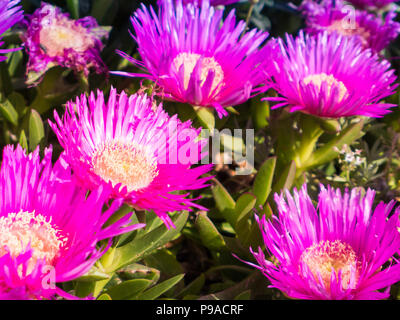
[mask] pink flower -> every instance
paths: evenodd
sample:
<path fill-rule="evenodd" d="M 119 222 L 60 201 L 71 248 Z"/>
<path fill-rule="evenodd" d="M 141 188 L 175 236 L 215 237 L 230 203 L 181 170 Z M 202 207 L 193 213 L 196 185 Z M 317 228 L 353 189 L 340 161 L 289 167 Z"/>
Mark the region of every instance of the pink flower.
<path fill-rule="evenodd" d="M 89 69 L 93 68 L 96 73 L 107 73 L 107 68 L 99 55 L 103 47 L 101 39 L 108 37 L 108 32 L 99 27 L 95 19 L 91 17 L 86 17 L 81 19 L 75 20 L 70 19 L 68 14 L 63 14 L 59 8 L 42 2 L 42 6 L 33 13 L 28 20 L 26 33 L 22 36 L 29 59 L 27 69 L 28 79 L 28 83 L 33 84 L 37 82 L 44 74 L 49 69 L 54 66 L 60 66 L 70 68 L 77 72 L 82 72 L 87 76 L 89 73 Z"/>
<path fill-rule="evenodd" d="M 60 158 L 53 167 L 51 162 L 52 148 L 45 149 L 43 160 L 40 160 L 38 147 L 33 153 L 27 155 L 19 145 L 15 150 L 11 145 L 4 148 L 0 176 L 0 299 L 50 299 L 58 295 L 68 298 L 75 298 L 57 287 L 55 283 L 73 280 L 87 273 L 96 261 L 108 247 L 97 247 L 97 242 L 144 226 L 140 224 L 126 226 L 130 221 L 131 213 L 104 229 L 104 224 L 122 203 L 122 199 L 115 201 L 102 213 L 103 206 L 107 205 L 111 190 L 103 187 L 93 191 L 87 197 L 87 190 L 78 187 L 71 178 L 70 170 L 64 161 Z"/>
<path fill-rule="evenodd" d="M 256 251 L 251 250 L 258 263 L 255 267 L 261 270 L 271 282 L 272 286 L 279 289 L 292 298 L 303 299 L 344 300 L 359 300 L 382 299 L 389 297 L 388 288 L 400 280 L 400 265 L 394 255 L 398 255 L 400 246 L 399 221 L 399 208 L 391 215 L 395 202 L 391 200 L 389 204 L 380 203 L 373 209 L 375 192 L 369 189 L 364 196 L 360 189 L 347 190 L 342 194 L 339 189 L 321 186 L 317 206 L 312 203 L 305 184 L 300 191 L 294 190 L 292 195 L 287 191 L 283 194 L 274 196 L 280 214 L 269 220 L 257 218 L 268 253 L 273 259 L 267 259 L 261 248 Z M 377 291 L 387 288 L 384 292 Z"/>
<path fill-rule="evenodd" d="M 5 43 L 1 41 L 1 35 L 10 28 L 14 25 L 19 22 L 23 19 L 23 12 L 21 6 L 18 5 L 21 0 L 0 0 L 0 47 Z M 3 54 L 22 49 L 20 48 L 15 48 L 13 49 L 0 49 L 0 62 L 8 59 Z"/>
<path fill-rule="evenodd" d="M 387 13 L 383 21 L 375 15 L 362 10 L 351 9 L 340 0 L 324 0 L 318 3 L 312 0 L 305 0 L 299 8 L 305 17 L 307 26 L 306 31 L 311 34 L 315 34 L 326 31 L 329 32 L 336 32 L 344 36 L 353 37 L 357 38 L 364 48 L 369 48 L 378 53 L 387 47 L 391 41 L 395 40 L 400 32 L 400 23 L 393 21 L 397 14 L 393 11 Z"/>
<path fill-rule="evenodd" d="M 188 190 L 194 190 L 206 187 L 209 177 L 199 177 L 210 170 L 213 165 L 202 165 L 192 168 L 204 155 L 202 151 L 205 141 L 198 139 L 200 131 L 191 127 L 191 122 L 181 123 L 176 115 L 171 117 L 159 106 L 145 96 L 135 95 L 128 96 L 123 92 L 118 96 L 116 90 L 112 89 L 107 102 L 104 101 L 103 93 L 99 90 L 96 97 L 92 92 L 88 100 L 84 94 L 75 101 L 68 102 L 65 114 L 62 120 L 55 111 L 55 123 L 49 122 L 64 150 L 65 159 L 71 166 L 75 175 L 81 184 L 91 189 L 103 184 L 111 184 L 113 188 L 113 197 L 123 197 L 127 203 L 144 210 L 153 210 L 169 228 L 173 224 L 167 212 L 190 210 L 190 207 L 204 208 L 196 204 L 190 199 Z"/>
<path fill-rule="evenodd" d="M 321 117 L 335 118 L 359 115 L 370 117 L 381 117 L 390 112 L 390 108 L 396 105 L 383 102 L 381 100 L 393 94 L 397 86 L 394 71 L 388 61 L 383 60 L 369 49 L 363 49 L 358 39 L 337 34 L 325 32 L 312 36 L 301 33 L 297 38 L 287 35 L 285 41 L 281 38 L 268 44 L 277 51 L 268 72 L 272 79 L 271 87 L 281 96 L 265 98 L 269 100 L 278 102 L 273 108 L 288 106 L 292 112 L 299 111 Z"/>
<path fill-rule="evenodd" d="M 152 8 L 148 9 L 144 6 L 135 13 L 131 20 L 135 33 L 133 37 L 138 44 L 138 51 L 143 61 L 138 61 L 120 52 L 122 56 L 148 73 L 141 73 L 137 74 L 122 72 L 112 72 L 113 74 L 136 77 L 144 77 L 152 80 L 159 86 L 164 97 L 170 99 L 195 106 L 214 107 L 220 116 L 228 114 L 224 107 L 240 104 L 262 91 L 261 87 L 265 80 L 265 66 L 271 62 L 266 57 L 268 48 L 259 48 L 269 34 L 255 29 L 245 33 L 245 22 L 240 20 L 237 24 L 233 9 L 223 21 L 223 9 L 218 9 L 210 6 L 208 0 L 201 1 L 201 7 L 191 4 L 183 5 L 181 1 L 166 0 L 161 5 L 157 15 Z"/>

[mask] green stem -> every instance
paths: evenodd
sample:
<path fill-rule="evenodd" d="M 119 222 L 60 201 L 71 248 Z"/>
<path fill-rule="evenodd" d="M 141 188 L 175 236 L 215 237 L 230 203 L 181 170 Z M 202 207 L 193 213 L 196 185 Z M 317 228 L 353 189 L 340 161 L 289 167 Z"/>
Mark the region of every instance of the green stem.
<path fill-rule="evenodd" d="M 302 168 L 304 163 L 308 160 L 314 151 L 319 138 L 324 132 L 318 122 L 314 117 L 305 114 L 301 114 L 300 124 L 302 131 L 302 133 L 297 150 L 295 151 L 295 155 L 294 159 L 296 163 L 296 167 L 297 169 L 296 173 L 296 177 L 299 177 L 303 172 Z"/>

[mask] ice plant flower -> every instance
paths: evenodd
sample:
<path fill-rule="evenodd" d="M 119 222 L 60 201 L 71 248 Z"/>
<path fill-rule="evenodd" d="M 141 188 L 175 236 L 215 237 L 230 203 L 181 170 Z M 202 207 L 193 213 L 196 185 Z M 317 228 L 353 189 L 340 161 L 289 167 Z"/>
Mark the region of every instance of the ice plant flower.
<path fill-rule="evenodd" d="M 391 4 L 393 4 L 397 2 L 396 0 L 346 0 L 350 3 L 360 8 L 365 9 L 374 9 L 378 8 L 379 9 L 387 6 Z"/>
<path fill-rule="evenodd" d="M 210 0 L 210 5 L 215 6 L 224 6 L 229 5 L 240 1 L 238 0 Z M 201 5 L 202 0 L 182 0 L 182 2 L 184 5 L 189 4 Z M 158 0 L 158 5 L 162 5 L 165 1 L 169 1 L 167 0 Z"/>
<path fill-rule="evenodd" d="M 363 49 L 359 41 L 352 37 L 345 37 L 338 34 L 325 32 L 312 36 L 300 32 L 298 37 L 294 38 L 290 35 L 286 35 L 286 44 L 281 38 L 270 44 L 280 51 L 274 58 L 273 65 L 269 71 L 272 81 L 271 87 L 281 96 L 265 98 L 269 100 L 279 102 L 273 108 L 288 106 L 291 111 L 299 111 L 321 117 L 336 118 L 357 115 L 372 117 L 380 117 L 390 112 L 389 108 L 395 105 L 381 102 L 384 98 L 393 94 L 397 85 L 395 83 L 396 77 L 388 61 L 381 59 L 369 49 Z"/>
<path fill-rule="evenodd" d="M 64 150 L 65 158 L 82 184 L 91 190 L 103 184 L 112 184 L 114 197 L 121 198 L 138 209 L 152 210 L 163 220 L 167 227 L 174 226 L 168 212 L 188 210 L 192 207 L 204 208 L 194 203 L 187 191 L 204 188 L 209 177 L 199 177 L 210 170 L 212 165 L 203 165 L 192 168 L 206 154 L 202 152 L 206 140 L 199 138 L 200 131 L 191 127 L 191 122 L 181 123 L 176 115 L 170 118 L 161 105 L 157 106 L 147 96 L 135 95 L 128 96 L 123 92 L 117 95 L 116 89 L 112 89 L 107 102 L 105 102 L 103 93 L 98 91 L 97 96 L 92 92 L 88 98 L 84 95 L 67 103 L 65 115 L 62 120 L 55 111 L 55 123 L 49 122 Z"/>
<path fill-rule="evenodd" d="M 27 68 L 28 79 L 28 83 L 36 83 L 43 75 L 47 70 L 54 66 L 58 66 L 70 68 L 77 72 L 82 72 L 87 76 L 91 68 L 97 73 L 106 73 L 107 69 L 100 56 L 103 45 L 101 39 L 108 37 L 108 31 L 98 26 L 96 20 L 92 17 L 87 17 L 76 20 L 70 19 L 68 14 L 63 14 L 59 8 L 43 2 L 42 6 L 38 9 L 29 17 L 27 25 L 27 30 L 23 37 L 24 45 L 29 57 Z"/>
<path fill-rule="evenodd" d="M 213 107 L 217 110 L 219 116 L 228 115 L 224 107 L 240 104 L 244 102 L 261 91 L 260 86 L 265 79 L 263 66 L 270 63 L 266 58 L 266 47 L 260 47 L 269 34 L 254 29 L 242 35 L 245 28 L 245 21 L 236 22 L 235 13 L 233 9 L 223 22 L 223 9 L 218 9 L 210 6 L 208 0 L 204 0 L 199 7 L 191 4 L 183 5 L 181 1 L 166 0 L 159 8 L 158 16 L 152 8 L 148 9 L 143 5 L 134 15 L 131 20 L 135 33 L 133 37 L 138 45 L 138 51 L 143 61 L 138 61 L 121 52 L 120 54 L 138 67 L 145 70 L 148 74 L 141 73 L 111 72 L 120 75 L 149 78 L 160 87 L 165 98 L 196 106 Z"/>
<path fill-rule="evenodd" d="M 19 22 L 23 19 L 23 12 L 21 6 L 18 5 L 20 0 L 0 0 L 0 48 L 4 43 L 1 39 L 2 39 L 1 35 L 9 29 L 14 25 Z M 13 51 L 19 50 L 22 48 L 16 48 L 12 49 L 0 49 L 0 62 L 8 59 L 3 54 Z"/>
<path fill-rule="evenodd" d="M 3 152 L 3 158 L 0 173 L 0 299 L 50 299 L 58 295 L 68 298 L 72 297 L 54 285 L 55 283 L 73 280 L 88 272 L 98 258 L 104 253 L 106 248 L 95 246 L 100 241 L 144 226 L 140 224 L 126 226 L 130 221 L 131 213 L 109 226 L 104 228 L 105 221 L 122 205 L 122 200 L 115 201 L 109 206 L 108 201 L 111 190 L 102 187 L 92 192 L 87 197 L 87 190 L 78 187 L 71 177 L 70 169 L 61 158 L 52 166 L 52 147 L 45 149 L 43 161 L 39 157 L 39 147 L 32 153 L 27 155 L 21 147 L 6 146 Z M 109 207 L 102 212 L 104 204 Z"/>
<path fill-rule="evenodd" d="M 347 190 L 342 194 L 339 189 L 321 186 L 317 205 L 315 207 L 308 194 L 306 184 L 300 191 L 294 189 L 293 195 L 287 190 L 280 195 L 276 194 L 275 199 L 279 214 L 268 220 L 257 217 L 265 245 L 272 259 L 266 257 L 261 248 L 255 251 L 251 250 L 258 264 L 254 264 L 270 281 L 272 286 L 282 291 L 290 298 L 320 300 L 362 300 L 383 299 L 389 296 L 388 290 L 378 291 L 389 287 L 400 280 L 400 266 L 394 256 L 400 249 L 399 218 L 399 208 L 391 215 L 395 200 L 387 204 L 381 202 L 373 210 L 374 190 L 368 189 L 364 196 L 359 188 Z"/>
<path fill-rule="evenodd" d="M 362 10 L 357 10 L 345 4 L 340 0 L 324 0 L 319 3 L 312 0 L 305 0 L 299 8 L 305 17 L 307 26 L 306 31 L 311 34 L 316 34 L 323 31 L 336 32 L 344 36 L 357 37 L 365 48 L 371 48 L 374 52 L 379 52 L 387 47 L 391 41 L 397 38 L 400 31 L 400 23 L 393 20 L 397 14 L 393 11 L 388 13 L 385 17 L 383 21 L 373 14 Z"/>

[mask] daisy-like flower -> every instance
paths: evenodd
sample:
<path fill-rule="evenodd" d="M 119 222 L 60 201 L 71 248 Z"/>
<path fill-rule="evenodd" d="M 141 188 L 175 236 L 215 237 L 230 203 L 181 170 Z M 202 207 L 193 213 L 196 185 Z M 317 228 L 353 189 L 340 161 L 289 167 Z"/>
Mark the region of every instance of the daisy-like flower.
<path fill-rule="evenodd" d="M 260 247 L 257 251 L 250 250 L 259 264 L 255 265 L 270 281 L 272 286 L 282 291 L 289 297 L 299 299 L 346 300 L 360 300 L 383 299 L 389 296 L 388 290 L 378 291 L 389 287 L 400 280 L 400 266 L 394 256 L 400 249 L 399 218 L 400 209 L 391 215 L 395 202 L 391 201 L 388 205 L 382 202 L 372 209 L 375 191 L 368 189 L 365 195 L 357 188 L 341 193 L 339 189 L 321 186 L 317 207 L 315 207 L 307 192 L 305 184 L 300 191 L 294 190 L 293 197 L 286 189 L 286 196 L 275 194 L 279 216 L 275 216 L 270 220 L 257 218 L 267 250 L 273 259 L 268 260 Z"/>
<path fill-rule="evenodd" d="M 393 4 L 397 2 L 396 0 L 347 0 L 347 2 L 351 3 L 358 7 L 365 9 L 369 9 L 382 8 L 387 6 L 391 4 Z"/>
<path fill-rule="evenodd" d="M 325 32 L 312 36 L 301 33 L 295 40 L 291 35 L 286 35 L 286 43 L 281 39 L 271 42 L 271 46 L 280 52 L 274 57 L 273 66 L 268 70 L 272 80 L 271 87 L 276 90 L 280 97 L 268 97 L 267 100 L 280 102 L 272 108 L 288 106 L 291 111 L 299 111 L 321 117 L 336 118 L 347 116 L 359 115 L 371 117 L 380 117 L 390 112 L 389 108 L 396 105 L 380 102 L 384 98 L 393 94 L 397 86 L 394 82 L 396 77 L 388 61 L 380 59 L 378 55 L 369 49 L 363 49 L 358 39 L 351 37 L 345 37 L 338 34 Z"/>
<path fill-rule="evenodd" d="M 50 124 L 65 151 L 65 159 L 71 166 L 80 183 L 90 189 L 102 184 L 111 184 L 113 188 L 113 195 L 118 198 L 122 197 L 137 209 L 152 210 L 163 220 L 167 227 L 174 226 L 167 212 L 190 210 L 190 207 L 204 208 L 194 203 L 186 190 L 193 190 L 205 187 L 209 177 L 199 177 L 210 170 L 213 165 L 202 165 L 191 169 L 205 154 L 201 152 L 206 140 L 199 139 L 200 130 L 192 128 L 190 122 L 181 123 L 176 115 L 170 118 L 161 105 L 157 107 L 146 96 L 134 95 L 128 96 L 123 92 L 118 96 L 116 90 L 112 88 L 108 101 L 104 101 L 103 93 L 99 91 L 96 96 L 92 92 L 88 100 L 85 95 L 67 103 L 66 112 L 62 120 L 55 111 L 55 123 Z"/>
<path fill-rule="evenodd" d="M 133 37 L 138 42 L 138 50 L 143 61 L 138 61 L 121 52 L 120 54 L 134 64 L 145 70 L 149 74 L 118 72 L 111 73 L 128 76 L 143 77 L 153 80 L 160 88 L 165 98 L 197 106 L 208 107 L 214 107 L 220 116 L 228 114 L 224 107 L 240 104 L 261 91 L 260 85 L 264 82 L 265 78 L 263 66 L 270 63 L 266 57 L 266 47 L 259 48 L 269 34 L 254 29 L 244 34 L 245 21 L 236 22 L 234 9 L 223 22 L 223 9 L 218 9 L 210 6 L 208 0 L 204 0 L 200 7 L 190 4 L 182 5 L 182 1 L 165 0 L 160 7 L 157 15 L 151 7 L 149 11 L 144 5 L 134 15 L 131 20 L 135 33 Z"/>
<path fill-rule="evenodd" d="M 210 5 L 215 6 L 224 6 L 232 4 L 237 2 L 240 0 L 210 0 Z M 202 0 L 182 0 L 182 2 L 184 5 L 188 4 L 192 4 L 201 5 Z M 162 5 L 166 0 L 158 0 L 158 5 Z"/>
<path fill-rule="evenodd" d="M 356 10 L 346 5 L 340 0 L 324 0 L 319 3 L 312 0 L 305 0 L 299 8 L 302 12 L 306 19 L 307 33 L 315 34 L 326 31 L 331 32 L 336 32 L 342 35 L 352 37 L 358 38 L 364 48 L 371 48 L 374 52 L 379 52 L 387 47 L 391 41 L 397 38 L 400 31 L 400 23 L 393 20 L 397 14 L 393 11 L 388 13 L 383 21 L 375 15 L 362 10 Z"/>
<path fill-rule="evenodd" d="M 100 53 L 103 48 L 101 39 L 108 37 L 108 31 L 98 26 L 96 20 L 92 17 L 86 17 L 81 19 L 75 20 L 70 19 L 68 14 L 63 14 L 59 8 L 43 2 L 42 6 L 33 13 L 28 20 L 26 33 L 22 36 L 29 59 L 27 67 L 28 83 L 36 83 L 43 75 L 47 70 L 54 66 L 60 66 L 70 68 L 77 72 L 82 72 L 87 76 L 91 68 L 97 73 L 103 73 L 107 72 L 107 68 L 101 58 Z"/>
<path fill-rule="evenodd" d="M 1 39 L 2 39 L 1 35 L 9 29 L 14 25 L 19 22 L 23 19 L 23 12 L 21 6 L 18 5 L 20 0 L 0 0 L 0 48 L 4 43 Z M 0 49 L 0 62 L 5 60 L 8 58 L 5 56 L 3 54 L 13 51 L 19 50 L 22 48 L 15 48 L 13 49 Z"/>
<path fill-rule="evenodd" d="M 68 298 L 74 298 L 57 287 L 55 283 L 73 280 L 87 273 L 99 257 L 105 252 L 106 248 L 96 248 L 98 241 L 142 227 L 142 224 L 126 226 L 130 221 L 130 213 L 109 227 L 103 228 L 106 221 L 122 205 L 122 200 L 114 201 L 103 214 L 103 206 L 107 204 L 111 190 L 106 188 L 100 188 L 87 195 L 87 190 L 78 187 L 71 178 L 70 170 L 61 158 L 52 167 L 52 148 L 45 149 L 43 160 L 40 160 L 38 147 L 33 153 L 27 155 L 21 147 L 6 146 L 3 153 L 3 158 L 0 173 L 0 299 L 50 299 L 58 295 Z"/>

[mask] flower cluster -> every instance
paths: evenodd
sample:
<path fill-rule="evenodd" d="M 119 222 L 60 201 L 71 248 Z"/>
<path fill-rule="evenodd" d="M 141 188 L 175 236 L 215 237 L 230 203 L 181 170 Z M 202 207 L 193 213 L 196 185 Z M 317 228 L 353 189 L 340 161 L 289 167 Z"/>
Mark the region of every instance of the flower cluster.
<path fill-rule="evenodd" d="M 2 71 L 0 112 L 4 135 L 0 142 L 4 146 L 0 174 L 0 299 L 74 299 L 78 297 L 96 298 L 103 292 L 105 298 L 140 297 L 126 292 L 129 286 L 114 284 L 123 278 L 120 268 L 139 266 L 140 260 L 160 247 L 172 245 L 184 226 L 190 210 L 195 212 L 179 240 L 187 234 L 207 248 L 207 255 L 220 257 L 220 251 L 248 247 L 256 262 L 246 262 L 264 274 L 272 287 L 295 299 L 386 299 L 391 286 L 400 280 L 400 232 L 399 207 L 395 210 L 395 201 L 374 203 L 376 191 L 357 188 L 341 190 L 321 184 L 316 205 L 303 182 L 315 179 L 314 171 L 333 161 L 327 170 L 340 172 L 343 162 L 350 169 L 368 165 L 360 150 L 351 151 L 352 144 L 363 135 L 364 119 L 343 119 L 358 116 L 376 118 L 386 116 L 395 105 L 386 99 L 397 92 L 396 73 L 389 59 L 390 47 L 400 32 L 393 1 L 304 0 L 296 9 L 304 15 L 306 27 L 297 34 L 268 39 L 270 33 L 255 28 L 264 3 L 251 2 L 246 21 L 238 19 L 235 9 L 224 13 L 224 6 L 234 4 L 238 0 L 159 0 L 157 9 L 143 5 L 130 18 L 138 55 L 111 51 L 110 65 L 119 67 L 110 74 L 150 80 L 151 86 L 137 89 L 128 77 L 124 83 L 110 84 L 108 67 L 100 55 L 111 29 L 99 25 L 94 17 L 73 19 L 59 7 L 44 2 L 21 23 L 20 38 L 28 58 L 24 60 L 22 52 L 12 55 L 8 66 L 4 55 L 21 48 L 0 49 Z M 225 149 L 210 147 L 202 134 L 202 128 L 238 128 L 241 121 L 247 129 L 252 125 L 266 135 L 256 141 L 269 143 L 268 158 L 256 172 L 254 163 L 231 156 L 225 148 L 231 142 L 231 151 L 240 155 L 254 145 L 254 139 L 244 145 L 244 139 L 221 134 Z M 202 190 L 211 184 L 213 165 L 201 163 L 210 151 L 240 167 L 250 168 L 250 174 L 238 188 L 225 188 L 217 182 L 209 196 Z M 52 109 L 52 118 L 43 123 L 51 104 L 64 93 L 46 92 L 50 83 L 34 88 L 49 69 L 57 66 L 67 69 L 68 82 L 79 80 L 86 84 Z M 24 19 L 18 0 L 0 0 L 0 36 Z M 25 60 L 26 82 L 5 79 L 18 71 Z M 141 297 L 155 296 L 179 277 L 146 291 Z M 230 166 L 219 165 L 214 172 L 237 179 Z M 271 217 L 256 215 L 252 225 L 251 211 L 264 205 Z M 275 194 L 276 215 L 268 204 L 271 190 L 279 191 L 282 185 L 285 189 Z M 90 70 L 102 75 L 101 84 L 89 78 Z M 92 15 L 108 13 L 93 3 Z M 118 36 L 119 28 L 115 28 L 110 39 L 118 45 Z M 214 109 L 220 118 L 235 112 L 235 118 L 215 119 Z M 68 7 L 75 7 L 75 14 L 80 15 L 76 2 L 68 2 Z M 232 189 L 236 194 L 246 189 L 236 200 L 229 194 Z M 302 185 L 302 189 L 290 191 L 290 185 Z M 383 162 L 390 163 L 377 159 L 375 175 Z M 226 221 L 214 225 L 213 217 Z M 170 262 L 168 250 L 161 254 Z M 52 138 L 58 145 L 53 154 Z"/>
<path fill-rule="evenodd" d="M 57 287 L 55 283 L 69 281 L 85 274 L 106 250 L 111 243 L 100 248 L 95 245 L 101 240 L 143 227 L 141 224 L 126 226 L 130 221 L 130 213 L 105 229 L 104 225 L 121 204 L 121 200 L 115 201 L 103 212 L 103 205 L 107 206 L 111 190 L 106 188 L 98 188 L 88 196 L 86 190 L 78 187 L 71 177 L 71 171 L 62 158 L 52 165 L 52 147 L 45 149 L 43 160 L 40 160 L 38 147 L 33 153 L 27 155 L 21 147 L 6 146 L 4 150 L 0 174 L 0 295 L 1 299 L 35 299 L 52 298 L 57 294 L 70 299 L 71 296 Z"/>
<path fill-rule="evenodd" d="M 393 11 L 388 13 L 385 17 L 383 21 L 378 17 L 371 13 L 361 10 L 357 10 L 352 7 L 347 5 L 342 0 L 325 0 L 319 3 L 312 0 L 305 0 L 300 7 L 300 9 L 305 17 L 307 26 L 306 30 L 308 33 L 315 34 L 326 31 L 329 32 L 336 32 L 342 35 L 357 38 L 365 48 L 371 48 L 374 52 L 379 52 L 387 47 L 391 41 L 397 38 L 400 31 L 400 23 L 393 20 L 397 14 Z"/>

